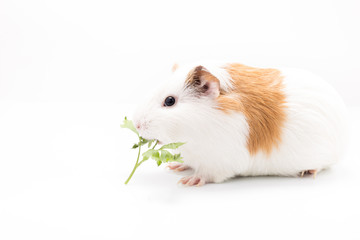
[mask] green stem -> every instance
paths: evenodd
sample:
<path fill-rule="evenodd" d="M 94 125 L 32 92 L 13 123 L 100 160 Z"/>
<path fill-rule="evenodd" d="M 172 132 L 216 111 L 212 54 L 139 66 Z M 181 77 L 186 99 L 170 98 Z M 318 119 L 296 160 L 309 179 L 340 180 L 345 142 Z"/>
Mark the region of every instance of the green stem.
<path fill-rule="evenodd" d="M 138 166 L 140 166 L 143 162 L 147 160 L 148 159 L 144 159 L 138 163 Z M 155 144 L 152 148 L 153 149 L 154 149 L 158 143 L 158 142 L 157 140 Z"/>
<path fill-rule="evenodd" d="M 136 169 L 141 163 L 141 162 L 138 164 L 139 159 L 141 150 L 141 139 L 139 139 L 139 143 L 138 146 L 139 144 L 139 149 L 138 153 L 137 160 L 133 169 L 130 175 L 126 181 L 125 180 L 125 184 L 127 184 L 129 182 L 133 175 Z"/>
<path fill-rule="evenodd" d="M 141 139 L 139 139 L 139 149 L 138 153 L 137 160 L 133 169 L 127 180 L 125 182 L 126 185 L 130 180 L 132 177 L 134 173 L 137 168 L 138 167 L 146 160 L 143 160 L 139 162 L 140 155 L 141 151 Z M 156 141 L 155 145 L 151 148 L 154 149 L 155 149 L 156 145 L 157 147 L 158 141 Z"/>
<path fill-rule="evenodd" d="M 158 143 L 158 139 L 155 144 L 152 149 L 154 149 Z"/>

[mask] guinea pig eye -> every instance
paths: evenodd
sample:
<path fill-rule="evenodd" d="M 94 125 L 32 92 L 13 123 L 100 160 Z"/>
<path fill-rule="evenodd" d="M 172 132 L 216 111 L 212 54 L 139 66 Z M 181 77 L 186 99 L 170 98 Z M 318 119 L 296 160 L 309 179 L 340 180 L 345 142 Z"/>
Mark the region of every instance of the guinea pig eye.
<path fill-rule="evenodd" d="M 171 106 L 175 104 L 175 98 L 171 96 L 169 96 L 165 99 L 164 104 L 164 106 Z"/>

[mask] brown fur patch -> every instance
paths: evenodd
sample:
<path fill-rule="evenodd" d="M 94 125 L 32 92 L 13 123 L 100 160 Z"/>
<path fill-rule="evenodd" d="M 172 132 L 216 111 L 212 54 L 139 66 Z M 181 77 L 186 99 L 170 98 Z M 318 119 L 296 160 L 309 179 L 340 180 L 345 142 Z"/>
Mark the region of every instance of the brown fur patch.
<path fill-rule="evenodd" d="M 281 140 L 281 130 L 286 118 L 286 115 L 284 110 L 285 96 L 283 92 L 282 78 L 280 71 L 273 69 L 263 69 L 250 67 L 239 64 L 230 64 L 225 68 L 233 79 L 234 89 L 228 93 L 221 93 L 217 99 L 220 105 L 220 109 L 228 113 L 230 110 L 243 112 L 249 124 L 249 135 L 247 143 L 250 154 L 254 154 L 263 149 L 266 154 L 270 154 L 274 146 L 277 147 Z"/>

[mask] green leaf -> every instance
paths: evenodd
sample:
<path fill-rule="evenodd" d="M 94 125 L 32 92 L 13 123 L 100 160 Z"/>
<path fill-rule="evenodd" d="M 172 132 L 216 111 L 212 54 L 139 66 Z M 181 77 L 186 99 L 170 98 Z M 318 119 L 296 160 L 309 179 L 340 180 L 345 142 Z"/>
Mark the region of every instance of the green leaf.
<path fill-rule="evenodd" d="M 161 160 L 160 157 L 160 155 L 158 151 L 156 149 L 155 152 L 154 151 L 151 157 L 153 159 L 157 161 Z"/>
<path fill-rule="evenodd" d="M 127 119 L 127 118 L 126 116 L 123 122 L 124 123 L 119 126 L 122 128 L 127 128 L 134 132 L 135 133 L 139 136 L 139 134 L 135 127 L 134 126 L 133 122 L 132 121 Z"/>
<path fill-rule="evenodd" d="M 141 137 L 139 137 L 140 141 L 140 142 L 133 145 L 132 149 L 135 149 L 139 147 L 140 146 L 142 146 L 148 143 L 149 141 L 149 143 L 155 141 L 153 140 L 148 140 Z"/>
<path fill-rule="evenodd" d="M 134 144 L 132 148 L 133 149 L 135 149 L 139 147 L 139 145 L 138 144 Z"/>
<path fill-rule="evenodd" d="M 176 149 L 181 146 L 185 144 L 186 143 L 180 142 L 175 142 L 177 143 L 172 143 L 164 145 L 160 148 L 160 150 L 167 149 Z"/>
<path fill-rule="evenodd" d="M 150 148 L 152 144 L 155 140 L 150 140 L 148 143 L 148 148 Z"/>
<path fill-rule="evenodd" d="M 160 150 L 161 152 L 161 156 L 160 158 L 162 162 L 168 162 L 172 160 L 173 158 L 173 156 L 169 151 L 165 150 Z"/>
<path fill-rule="evenodd" d="M 179 162 L 183 162 L 182 159 L 181 155 L 179 154 L 175 154 L 173 157 L 173 161 Z"/>
<path fill-rule="evenodd" d="M 144 139 L 144 138 L 140 136 L 141 137 L 139 137 L 141 142 L 144 144 L 150 141 L 146 139 Z"/>
<path fill-rule="evenodd" d="M 156 160 L 160 160 L 160 155 L 158 151 L 159 150 L 150 149 L 148 150 L 142 154 L 144 158 L 145 157 L 150 158 L 150 157 L 155 160 L 158 161 Z"/>
<path fill-rule="evenodd" d="M 150 157 L 154 154 L 152 153 L 158 152 L 156 151 L 158 150 L 150 149 L 148 150 L 141 155 L 144 157 Z"/>
<path fill-rule="evenodd" d="M 157 160 L 157 166 L 159 166 L 163 163 L 162 162 L 161 160 Z"/>
<path fill-rule="evenodd" d="M 145 139 L 140 136 L 140 138 L 139 136 L 140 141 L 139 145 L 142 146 L 148 143 L 150 141 L 146 139 Z"/>

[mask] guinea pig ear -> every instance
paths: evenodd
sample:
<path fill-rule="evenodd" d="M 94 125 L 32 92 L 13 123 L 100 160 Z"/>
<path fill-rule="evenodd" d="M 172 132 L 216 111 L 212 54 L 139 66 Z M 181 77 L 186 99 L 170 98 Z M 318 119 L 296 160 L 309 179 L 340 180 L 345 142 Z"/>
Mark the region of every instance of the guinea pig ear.
<path fill-rule="evenodd" d="M 202 66 L 197 66 L 190 72 L 186 81 L 187 85 L 193 89 L 195 90 L 196 94 L 198 94 L 202 96 L 206 96 L 212 98 L 217 98 L 220 94 L 220 84 L 218 79 L 210 73 L 207 69 Z"/>
<path fill-rule="evenodd" d="M 180 66 L 176 63 L 173 63 L 175 64 L 173 65 L 171 70 L 173 71 L 171 72 L 175 72 L 178 68 Z"/>

